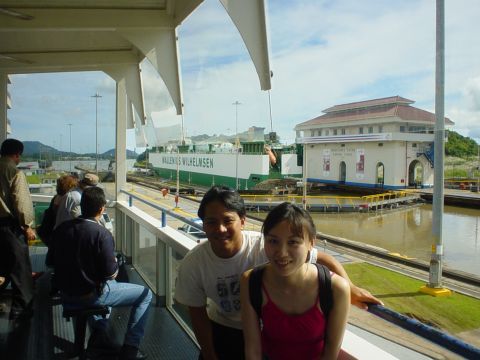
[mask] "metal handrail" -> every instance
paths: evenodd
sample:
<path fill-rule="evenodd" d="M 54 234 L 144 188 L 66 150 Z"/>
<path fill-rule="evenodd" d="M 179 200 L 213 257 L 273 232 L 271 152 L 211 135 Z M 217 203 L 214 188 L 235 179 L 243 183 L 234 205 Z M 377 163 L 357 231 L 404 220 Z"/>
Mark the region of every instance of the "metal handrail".
<path fill-rule="evenodd" d="M 166 227 L 166 215 L 171 216 L 181 221 L 190 225 L 196 229 L 203 231 L 203 227 L 189 218 L 180 215 L 174 211 L 165 208 L 154 203 L 144 199 L 125 190 L 120 190 L 120 192 L 126 194 L 129 198 L 129 206 L 131 207 L 133 203 L 132 199 L 135 199 L 154 208 L 154 209 L 158 210 L 162 212 L 162 227 Z"/>
<path fill-rule="evenodd" d="M 442 332 L 415 319 L 406 316 L 380 305 L 369 304 L 368 309 L 369 312 L 381 318 L 416 334 L 443 347 L 467 359 L 480 359 L 480 349 L 457 338 L 448 334 Z"/>

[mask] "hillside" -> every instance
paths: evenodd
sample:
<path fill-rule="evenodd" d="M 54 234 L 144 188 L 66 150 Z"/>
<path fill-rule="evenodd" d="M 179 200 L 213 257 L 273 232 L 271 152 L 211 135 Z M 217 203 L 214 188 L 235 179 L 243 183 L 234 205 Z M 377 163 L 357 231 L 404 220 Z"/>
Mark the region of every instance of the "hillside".
<path fill-rule="evenodd" d="M 53 159 L 63 157 L 90 157 L 95 158 L 95 153 L 85 153 L 87 154 L 72 153 L 58 150 L 50 146 L 45 145 L 38 141 L 24 141 L 24 150 L 23 154 L 24 158 L 28 158 L 37 159 L 41 158 L 44 159 Z M 112 159 L 115 155 L 115 148 L 99 154 L 99 158 Z M 135 152 L 127 149 L 127 158 L 131 159 L 136 157 L 139 155 Z"/>
<path fill-rule="evenodd" d="M 465 137 L 454 131 L 448 131 L 448 140 L 445 144 L 445 155 L 450 156 L 464 158 L 475 156 L 477 156 L 478 152 L 478 144 L 472 139 L 468 137 Z"/>

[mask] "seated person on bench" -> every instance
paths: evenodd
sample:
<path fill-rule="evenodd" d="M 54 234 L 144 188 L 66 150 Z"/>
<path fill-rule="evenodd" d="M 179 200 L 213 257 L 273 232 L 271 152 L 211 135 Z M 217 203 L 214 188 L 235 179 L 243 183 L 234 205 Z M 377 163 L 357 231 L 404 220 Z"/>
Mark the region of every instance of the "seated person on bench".
<path fill-rule="evenodd" d="M 114 240 L 111 234 L 106 228 L 99 224 L 99 219 L 103 212 L 106 202 L 103 189 L 95 187 L 84 189 L 81 200 L 81 205 L 82 216 L 62 223 L 53 233 L 50 246 L 55 272 L 55 284 L 60 291 L 63 304 L 66 308 L 105 306 L 111 307 L 122 306 L 132 306 L 123 346 L 120 353 L 120 359 L 143 359 L 147 357 L 138 349 L 143 336 L 152 295 L 149 289 L 139 285 L 127 283 L 120 283 L 115 281 L 118 270 L 114 249 Z M 112 347 L 106 334 L 107 319 L 94 315 L 92 323 L 93 331 L 88 343 L 88 351 L 92 350 Z"/>

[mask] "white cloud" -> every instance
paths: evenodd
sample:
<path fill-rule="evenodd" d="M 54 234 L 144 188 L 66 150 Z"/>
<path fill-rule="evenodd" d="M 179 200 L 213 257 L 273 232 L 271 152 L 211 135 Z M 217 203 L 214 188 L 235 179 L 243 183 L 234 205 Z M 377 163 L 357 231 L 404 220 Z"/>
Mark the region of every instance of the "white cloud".
<path fill-rule="evenodd" d="M 455 105 L 451 107 L 450 111 L 447 115 L 451 117 L 456 123 L 454 130 L 465 136 L 468 136 L 474 139 L 480 144 L 480 76 L 475 78 L 467 79 L 465 85 L 461 88 L 462 93 Z"/>
<path fill-rule="evenodd" d="M 475 78 L 471 79 L 468 80 L 465 88 L 465 95 L 468 101 L 468 109 L 480 113 L 480 76 Z"/>

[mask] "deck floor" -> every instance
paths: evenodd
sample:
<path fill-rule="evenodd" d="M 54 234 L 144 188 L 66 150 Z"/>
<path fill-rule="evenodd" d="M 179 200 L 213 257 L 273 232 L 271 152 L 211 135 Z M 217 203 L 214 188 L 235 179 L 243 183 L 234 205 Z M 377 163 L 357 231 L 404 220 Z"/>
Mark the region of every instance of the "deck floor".
<path fill-rule="evenodd" d="M 46 273 L 36 281 L 36 294 L 34 302 L 34 315 L 31 320 L 22 322 L 12 322 L 8 320 L 8 311 L 0 314 L 0 356 L 1 360 L 46 359 L 68 359 L 73 349 L 73 321 L 67 322 L 62 316 L 62 308 L 58 301 L 50 297 L 50 275 Z M 148 359 L 194 359 L 198 358 L 199 351 L 196 345 L 181 328 L 170 313 L 163 307 L 157 307 L 152 304 L 145 337 L 141 346 L 142 350 L 148 355 Z M 120 347 L 122 343 L 129 314 L 129 308 L 114 308 L 110 317 L 108 332 L 112 340 Z M 41 247 L 30 247 L 33 271 L 45 271 L 44 261 L 47 248 Z M 127 266 L 125 274 L 130 282 L 142 284 L 141 279 L 131 267 Z M 0 296 L 0 303 L 5 303 L 8 310 L 10 306 L 10 293 L 7 288 Z"/>

